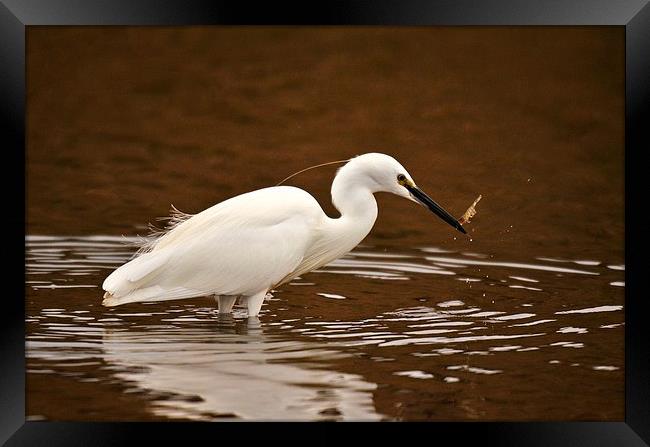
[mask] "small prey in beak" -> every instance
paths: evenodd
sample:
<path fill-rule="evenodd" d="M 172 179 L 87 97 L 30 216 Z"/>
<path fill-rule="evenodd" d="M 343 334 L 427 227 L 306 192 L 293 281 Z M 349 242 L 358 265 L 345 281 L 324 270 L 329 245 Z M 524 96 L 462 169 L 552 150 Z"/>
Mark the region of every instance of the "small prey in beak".
<path fill-rule="evenodd" d="M 410 182 L 404 182 L 403 186 L 407 189 L 412 196 L 420 203 L 425 206 L 435 214 L 463 234 L 468 234 L 459 221 L 455 218 L 415 185 L 410 184 Z"/>

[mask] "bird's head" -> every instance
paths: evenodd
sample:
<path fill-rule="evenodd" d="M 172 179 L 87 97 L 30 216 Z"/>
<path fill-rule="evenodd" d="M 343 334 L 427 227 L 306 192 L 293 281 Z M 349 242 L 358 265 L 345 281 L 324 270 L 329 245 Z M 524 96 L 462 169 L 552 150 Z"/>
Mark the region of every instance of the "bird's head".
<path fill-rule="evenodd" d="M 399 162 L 389 155 L 378 153 L 367 153 L 351 159 L 339 172 L 350 171 L 349 178 L 354 178 L 355 182 L 362 183 L 373 192 L 388 192 L 410 200 L 426 207 L 443 220 L 462 233 L 466 234 L 465 230 L 459 222 L 418 187 L 409 173 Z"/>

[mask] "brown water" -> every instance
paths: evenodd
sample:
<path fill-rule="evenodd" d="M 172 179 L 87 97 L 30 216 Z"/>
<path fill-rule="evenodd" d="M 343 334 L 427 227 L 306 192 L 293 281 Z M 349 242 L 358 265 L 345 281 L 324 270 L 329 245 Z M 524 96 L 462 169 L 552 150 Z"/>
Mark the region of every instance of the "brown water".
<path fill-rule="evenodd" d="M 26 294 L 27 316 L 27 416 L 33 419 L 76 420 L 224 419 L 467 420 L 623 420 L 624 410 L 623 30 L 616 28 L 361 28 L 357 29 L 253 28 L 42 28 L 28 29 L 28 62 Z M 370 236 L 351 254 L 276 290 L 257 319 L 247 319 L 241 308 L 231 317 L 218 316 L 212 298 L 108 308 L 100 306 L 102 279 L 132 255 L 132 238 L 173 204 L 191 214 L 236 194 L 271 185 L 304 166 L 370 151 L 392 153 L 431 196 L 458 217 L 479 193 L 484 196 L 466 239 L 420 207 L 394 197 L 379 195 L 380 217 Z M 335 169 L 327 168 L 304 174 L 291 183 L 311 191 L 332 216 L 327 192 Z"/>

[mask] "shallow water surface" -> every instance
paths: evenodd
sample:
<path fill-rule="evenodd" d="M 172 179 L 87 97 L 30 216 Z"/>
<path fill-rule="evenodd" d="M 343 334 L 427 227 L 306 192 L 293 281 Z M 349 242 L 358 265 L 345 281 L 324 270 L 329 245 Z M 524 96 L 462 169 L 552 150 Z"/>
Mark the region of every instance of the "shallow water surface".
<path fill-rule="evenodd" d="M 83 420 L 222 419 L 394 420 L 622 420 L 624 415 L 624 153 L 625 29 L 616 27 L 29 27 L 27 36 L 26 205 L 27 413 L 31 419 Z M 483 197 L 465 237 L 421 207 L 389 194 L 376 194 L 380 213 L 371 234 L 351 253 L 274 291 L 257 319 L 249 321 L 239 307 L 232 317 L 219 317 L 212 297 L 155 304 L 135 304 L 109 309 L 101 306 L 101 284 L 108 274 L 133 254 L 132 239 L 172 205 L 193 214 L 236 195 L 274 185 L 290 174 L 319 163 L 347 159 L 367 151 L 393 155 L 429 195 L 454 216 L 460 216 L 480 193 Z M 338 217 L 328 194 L 337 166 L 325 166 L 294 177 L 287 183 L 312 193 L 329 216 Z"/>
<path fill-rule="evenodd" d="M 515 262 L 480 253 L 454 252 L 433 247 L 398 250 L 363 245 L 341 259 L 279 288 L 269 296 L 259 318 L 247 318 L 243 308 L 237 308 L 232 316 L 219 316 L 211 298 L 107 308 L 101 307 L 101 282 L 111 270 L 131 258 L 133 238 L 106 236 L 67 237 L 27 236 L 27 298 L 28 414 L 31 419 L 150 419 L 167 418 L 187 420 L 255 419 L 311 420 L 590 419 L 622 418 L 623 412 L 624 265 L 598 260 L 538 258 Z"/>

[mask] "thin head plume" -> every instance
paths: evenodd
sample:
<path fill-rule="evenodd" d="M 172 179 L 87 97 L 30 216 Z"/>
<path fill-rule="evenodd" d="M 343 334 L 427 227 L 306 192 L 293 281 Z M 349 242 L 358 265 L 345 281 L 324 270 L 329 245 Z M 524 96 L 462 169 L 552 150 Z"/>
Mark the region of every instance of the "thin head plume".
<path fill-rule="evenodd" d="M 343 163 L 350 161 L 350 159 L 344 159 L 346 160 L 341 160 L 323 163 L 316 165 L 308 167 L 292 174 L 281 181 L 275 186 L 279 186 L 283 184 L 283 183 L 297 175 L 309 170 L 329 165 Z"/>

